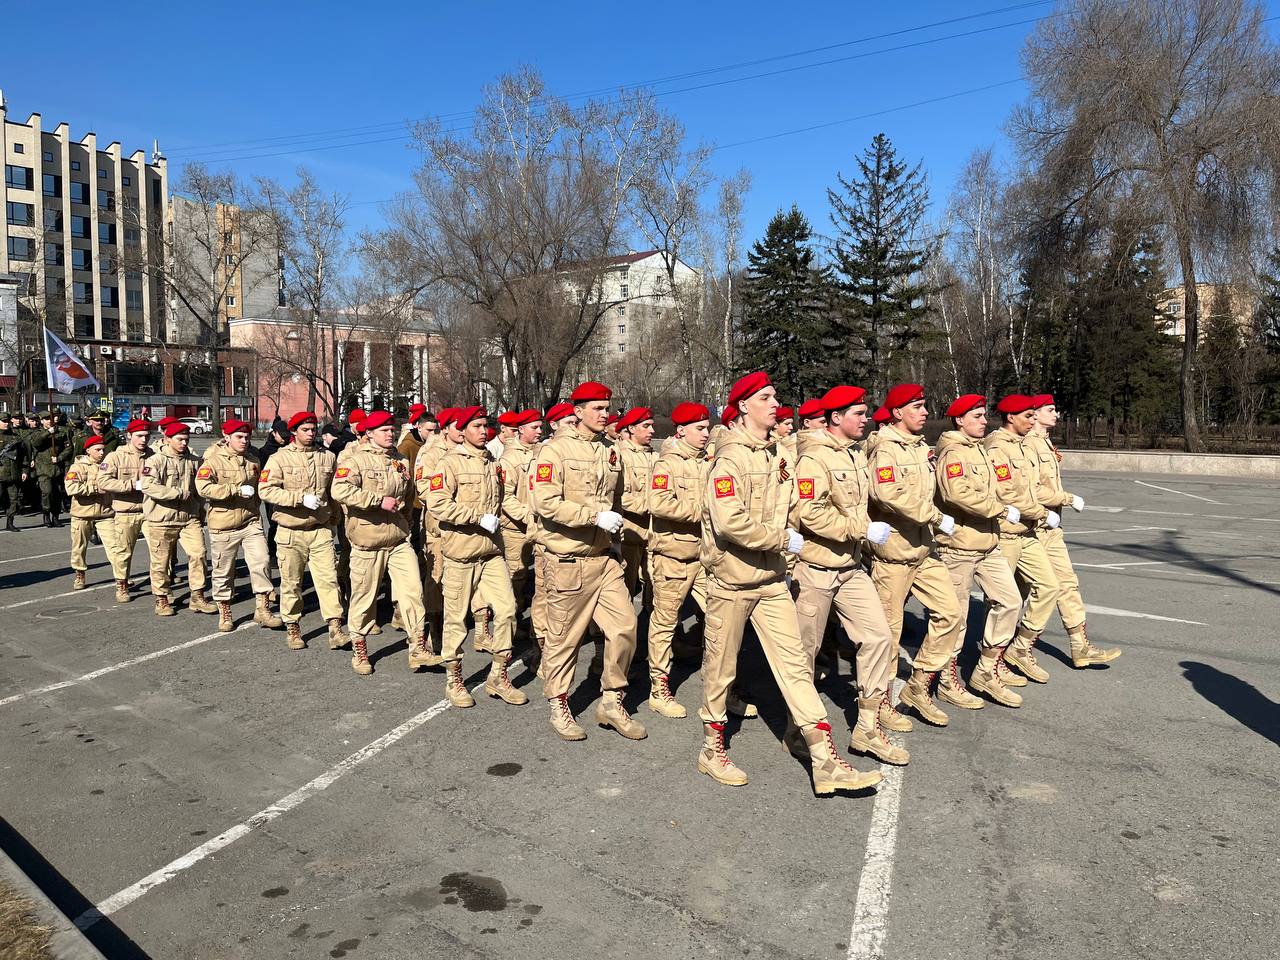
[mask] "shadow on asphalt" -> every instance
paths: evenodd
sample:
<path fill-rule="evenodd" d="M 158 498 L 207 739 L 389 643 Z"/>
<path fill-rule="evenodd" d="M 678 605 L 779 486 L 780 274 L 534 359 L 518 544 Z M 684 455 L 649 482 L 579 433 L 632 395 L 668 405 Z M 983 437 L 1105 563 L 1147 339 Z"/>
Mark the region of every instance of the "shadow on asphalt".
<path fill-rule="evenodd" d="M 53 904 L 70 919 L 77 917 L 95 906 L 80 891 L 36 850 L 7 820 L 0 818 L 0 846 L 36 886 L 40 888 Z M 117 927 L 110 919 L 104 917 L 87 930 L 84 936 L 109 960 L 150 960 L 150 955 L 146 953 Z"/>
<path fill-rule="evenodd" d="M 62 578 L 70 579 L 73 575 L 73 571 L 70 565 L 47 569 L 24 571 L 0 577 L 0 590 L 28 586 Z M 109 561 L 104 561 L 86 564 L 89 572 L 102 568 L 109 568 Z"/>
<path fill-rule="evenodd" d="M 1250 683 L 1201 662 L 1184 660 L 1179 665 L 1196 692 L 1241 724 L 1275 744 L 1280 746 L 1280 704 L 1271 700 Z"/>
<path fill-rule="evenodd" d="M 1155 545 L 1090 543 L 1086 545 L 1089 549 L 1105 552 L 1119 553 L 1127 557 L 1135 557 L 1145 560 L 1177 561 L 1177 565 L 1193 570 L 1215 575 L 1247 587 L 1280 597 L 1280 587 L 1260 582 L 1227 567 L 1218 562 L 1190 552 L 1169 533 L 1164 533 L 1160 543 Z"/>

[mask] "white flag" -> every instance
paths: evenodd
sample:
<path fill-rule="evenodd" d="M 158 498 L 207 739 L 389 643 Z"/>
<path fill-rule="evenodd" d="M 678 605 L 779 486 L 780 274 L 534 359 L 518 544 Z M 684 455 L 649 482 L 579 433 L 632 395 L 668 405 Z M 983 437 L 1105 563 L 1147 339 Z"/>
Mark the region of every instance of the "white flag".
<path fill-rule="evenodd" d="M 70 394 L 80 389 L 97 388 L 100 392 L 101 386 L 87 366 L 61 339 L 45 328 L 44 333 L 44 341 L 46 357 L 46 376 L 50 388 L 62 394 Z"/>

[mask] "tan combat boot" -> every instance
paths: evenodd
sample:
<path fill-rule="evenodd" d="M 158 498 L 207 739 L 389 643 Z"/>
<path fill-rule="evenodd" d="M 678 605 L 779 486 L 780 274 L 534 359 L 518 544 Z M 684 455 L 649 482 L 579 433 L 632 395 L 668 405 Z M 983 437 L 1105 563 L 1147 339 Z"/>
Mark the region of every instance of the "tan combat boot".
<path fill-rule="evenodd" d="M 287 636 L 286 637 L 286 645 L 288 649 L 295 650 L 299 650 L 306 649 L 307 645 L 303 637 L 299 623 L 295 622 L 286 625 Z"/>
<path fill-rule="evenodd" d="M 528 703 L 528 697 L 511 683 L 508 673 L 508 666 L 511 660 L 510 654 L 493 654 L 491 668 L 483 687 L 485 693 L 492 697 L 498 698 L 509 704 L 516 705 L 522 705 Z"/>
<path fill-rule="evenodd" d="M 268 629 L 278 629 L 284 625 L 282 619 L 272 611 L 270 603 L 270 595 L 265 593 L 257 595 L 254 616 L 254 622 Z"/>
<path fill-rule="evenodd" d="M 73 580 L 73 590 L 83 590 L 86 585 L 86 575 L 85 571 L 76 571 Z"/>
<path fill-rule="evenodd" d="M 888 739 L 887 734 L 879 719 L 881 701 L 874 698 L 858 698 L 858 719 L 851 734 L 850 750 L 856 753 L 873 756 L 882 762 L 894 765 L 906 765 L 910 758 L 908 750 L 894 744 Z"/>
<path fill-rule="evenodd" d="M 188 608 L 193 611 L 204 614 L 212 614 L 219 613 L 219 608 L 208 600 L 203 589 L 199 590 L 192 590 L 188 602 Z"/>
<path fill-rule="evenodd" d="M 218 624 L 218 630 L 225 633 L 232 631 L 234 626 L 231 609 L 231 605 L 230 601 L 217 601 L 217 610 L 219 615 Z"/>
<path fill-rule="evenodd" d="M 475 706 L 475 700 L 465 686 L 462 674 L 462 664 L 458 661 L 453 661 L 446 664 L 446 686 L 445 690 L 446 698 L 452 706 L 459 708 L 469 708 Z"/>
<path fill-rule="evenodd" d="M 724 744 L 724 723 L 704 722 L 704 743 L 698 757 L 697 769 L 723 785 L 732 786 L 739 786 L 748 784 L 747 775 L 731 761 Z"/>
<path fill-rule="evenodd" d="M 650 709 L 662 716 L 670 718 L 683 718 L 687 716 L 686 708 L 676 700 L 670 689 L 668 676 L 662 675 L 651 681 L 651 692 L 647 702 Z"/>
<path fill-rule="evenodd" d="M 879 771 L 861 772 L 855 769 L 840 756 L 832 739 L 830 723 L 824 722 L 802 729 L 810 757 L 813 788 L 816 795 L 827 795 L 839 790 L 857 791 L 867 789 L 880 783 L 883 778 Z"/>
<path fill-rule="evenodd" d="M 970 683 L 973 689 L 984 694 L 997 703 L 1012 708 L 1020 707 L 1023 701 L 1020 695 L 1006 686 L 999 669 L 1001 662 L 1002 649 L 984 649 L 981 653 L 980 659 L 971 676 Z"/>
<path fill-rule="evenodd" d="M 946 714 L 936 706 L 929 692 L 929 687 L 936 674 L 915 669 L 907 683 L 902 689 L 899 698 L 899 706 L 904 704 L 913 708 L 926 723 L 940 727 L 948 725 L 949 720 Z"/>
<path fill-rule="evenodd" d="M 604 691 L 596 711 L 596 723 L 602 727 L 611 727 L 627 739 L 640 740 L 647 738 L 647 732 L 642 724 L 632 718 L 623 705 L 621 691 Z"/>
<path fill-rule="evenodd" d="M 415 671 L 422 667 L 431 667 L 438 666 L 445 661 L 432 650 L 424 634 L 420 634 L 410 640 L 408 651 L 408 660 L 410 669 Z"/>
<path fill-rule="evenodd" d="M 130 602 L 131 598 L 128 587 L 128 579 L 124 580 L 116 580 L 116 591 L 115 598 L 117 603 L 125 603 Z"/>
<path fill-rule="evenodd" d="M 881 725 L 887 731 L 903 733 L 912 731 L 914 726 L 910 719 L 899 712 L 893 704 L 887 691 L 880 704 L 878 718 Z"/>
<path fill-rule="evenodd" d="M 1004 659 L 1006 663 L 1014 668 L 1030 681 L 1043 684 L 1048 682 L 1049 674 L 1039 665 L 1032 649 L 1040 637 L 1036 636 L 1025 636 L 1019 631 L 1014 640 L 1006 647 Z"/>
<path fill-rule="evenodd" d="M 1087 639 L 1086 625 L 1082 623 L 1078 628 L 1068 631 L 1071 645 L 1071 653 L 1073 665 L 1076 669 L 1083 669 L 1096 664 L 1105 664 L 1115 660 L 1121 655 L 1122 651 L 1117 648 L 1102 649 L 1095 646 Z"/>
<path fill-rule="evenodd" d="M 758 718 L 759 714 L 756 706 L 740 697 L 735 689 L 731 688 L 727 697 L 726 707 L 729 713 L 744 719 Z"/>
<path fill-rule="evenodd" d="M 1006 687 L 1024 687 L 1028 685 L 1028 680 L 1010 668 L 1005 661 L 1006 648 L 1001 648 L 1000 656 L 995 669 L 995 673 Z"/>
<path fill-rule="evenodd" d="M 369 627 L 368 635 L 381 635 L 383 631 L 381 626 L 375 622 Z"/>
<path fill-rule="evenodd" d="M 349 636 L 345 631 L 341 620 L 336 618 L 328 620 L 329 646 L 331 650 L 341 649 L 350 645 L 351 641 Z"/>
<path fill-rule="evenodd" d="M 566 741 L 581 741 L 586 739 L 586 733 L 575 720 L 569 708 L 566 694 L 548 699 L 550 708 L 550 725 L 559 737 Z"/>
<path fill-rule="evenodd" d="M 172 617 L 176 613 L 167 596 L 160 595 L 156 595 L 154 602 L 155 606 L 154 611 L 156 616 L 163 617 Z"/>
<path fill-rule="evenodd" d="M 493 617 L 491 608 L 485 607 L 476 619 L 474 630 L 474 647 L 477 652 L 492 652 L 492 625 Z"/>
<path fill-rule="evenodd" d="M 368 656 L 365 636 L 352 635 L 352 646 L 353 654 L 351 662 L 352 668 L 357 675 L 366 676 L 373 673 L 373 667 Z"/>
<path fill-rule="evenodd" d="M 956 659 L 954 657 L 940 674 L 937 690 L 938 698 L 963 709 L 975 710 L 980 709 L 985 705 L 983 700 L 969 692 L 960 676 Z"/>

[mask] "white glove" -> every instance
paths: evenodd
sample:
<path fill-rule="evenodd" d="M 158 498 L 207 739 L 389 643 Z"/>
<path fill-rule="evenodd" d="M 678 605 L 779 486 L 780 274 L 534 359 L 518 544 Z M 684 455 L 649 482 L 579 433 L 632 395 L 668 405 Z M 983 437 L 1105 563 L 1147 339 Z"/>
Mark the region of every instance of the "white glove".
<path fill-rule="evenodd" d="M 1082 497 L 1077 495 L 1073 496 L 1071 505 L 1073 510 L 1077 512 L 1082 512 L 1084 508 L 1084 502 Z"/>
<path fill-rule="evenodd" d="M 311 493 L 305 493 L 302 498 L 302 503 L 304 507 L 311 510 L 315 510 L 319 508 L 321 504 L 320 498 Z"/>
<path fill-rule="evenodd" d="M 888 523 L 881 521 L 874 521 L 869 524 L 866 536 L 867 540 L 872 543 L 878 545 L 882 545 L 886 543 L 889 538 L 892 528 Z"/>
<path fill-rule="evenodd" d="M 955 519 L 949 515 L 943 514 L 938 526 L 940 532 L 945 535 L 950 535 L 954 532 L 956 525 Z"/>
<path fill-rule="evenodd" d="M 1007 505 L 1005 520 L 1014 525 L 1020 521 L 1021 514 L 1019 509 L 1013 505 Z"/>
<path fill-rule="evenodd" d="M 141 491 L 143 488 L 142 482 L 140 479 L 136 479 L 133 482 L 133 489 L 136 491 Z"/>
<path fill-rule="evenodd" d="M 485 514 L 479 520 L 479 525 L 491 534 L 497 531 L 499 524 L 499 517 L 493 514 Z"/>
<path fill-rule="evenodd" d="M 623 527 L 623 519 L 621 515 L 612 511 L 601 511 L 598 515 L 596 521 L 596 526 L 611 534 L 615 534 Z"/>
<path fill-rule="evenodd" d="M 250 484 L 242 484 L 239 489 L 241 496 L 246 497 L 252 497 L 256 492 L 256 488 Z"/>
<path fill-rule="evenodd" d="M 805 542 L 803 535 L 789 528 L 786 531 L 788 539 L 786 547 L 786 551 L 792 554 L 800 554 Z"/>
<path fill-rule="evenodd" d="M 1049 510 L 1046 516 L 1046 525 L 1051 529 L 1055 529 L 1060 526 L 1061 519 L 1059 514 L 1055 511 Z"/>

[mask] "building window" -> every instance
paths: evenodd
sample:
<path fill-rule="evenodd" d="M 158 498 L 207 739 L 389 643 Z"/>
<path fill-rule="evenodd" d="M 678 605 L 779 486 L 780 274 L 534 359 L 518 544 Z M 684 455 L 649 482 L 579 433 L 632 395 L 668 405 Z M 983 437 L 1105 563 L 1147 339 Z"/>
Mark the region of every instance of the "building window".
<path fill-rule="evenodd" d="M 50 151 L 43 151 L 43 158 L 44 162 L 50 163 L 54 162 L 54 154 Z"/>
<path fill-rule="evenodd" d="M 134 227 L 126 227 L 124 232 L 126 244 L 133 245 L 138 245 L 140 242 L 140 233 L 138 229 Z"/>
<path fill-rule="evenodd" d="M 624 299 L 629 297 L 629 285 L 623 283 L 620 287 L 620 297 Z"/>
<path fill-rule="evenodd" d="M 43 174 L 43 194 L 47 197 L 60 197 L 62 190 L 62 179 L 59 175 Z"/>
<path fill-rule="evenodd" d="M 115 340 L 119 339 L 119 322 L 118 318 L 104 316 L 102 320 L 102 339 L 107 340 Z"/>
<path fill-rule="evenodd" d="M 163 207 L 161 193 L 161 183 L 158 178 L 152 180 L 151 184 L 152 188 L 152 204 L 158 208 Z"/>
<path fill-rule="evenodd" d="M 25 203 L 6 201 L 6 221 L 8 225 L 23 226 L 34 226 L 34 205 Z"/>
<path fill-rule="evenodd" d="M 60 209 L 44 207 L 44 230 L 52 232 L 61 232 L 63 228 L 63 224 L 62 213 Z"/>
<path fill-rule="evenodd" d="M 77 181 L 71 181 L 70 188 L 71 200 L 73 203 L 86 204 L 90 204 L 90 192 L 88 184 Z"/>
<path fill-rule="evenodd" d="M 92 254 L 90 250 L 79 248 L 72 248 L 72 265 L 74 270 L 81 270 L 88 271 L 92 270 Z"/>
<path fill-rule="evenodd" d="M 19 154 L 24 153 L 24 145 L 20 143 L 13 143 L 13 152 Z"/>
<path fill-rule="evenodd" d="M 35 257 L 35 245 L 34 241 L 24 237 L 7 237 L 7 251 L 9 259 L 19 261 L 32 261 Z"/>
<path fill-rule="evenodd" d="M 626 324 L 618 324 L 618 335 L 626 335 Z"/>
<path fill-rule="evenodd" d="M 141 283 L 143 279 L 143 275 L 141 271 L 131 270 L 125 271 L 125 277 L 127 281 L 132 282 Z"/>
<path fill-rule="evenodd" d="M 620 316 L 625 316 L 626 310 L 625 306 L 619 306 L 617 309 L 617 314 Z"/>
<path fill-rule="evenodd" d="M 131 176 L 126 175 L 122 177 L 122 186 L 131 186 Z"/>
<path fill-rule="evenodd" d="M 115 224 L 103 223 L 99 223 L 99 237 L 100 243 L 114 245 L 116 242 L 116 228 Z"/>
<path fill-rule="evenodd" d="M 107 171 L 103 168 L 99 168 L 97 174 L 99 179 L 107 179 Z"/>
<path fill-rule="evenodd" d="M 114 273 L 115 269 L 115 262 L 113 258 L 109 257 L 101 257 L 99 263 L 99 271 L 101 274 L 108 275 Z"/>
<path fill-rule="evenodd" d="M 20 189 L 29 190 L 33 189 L 34 177 L 34 169 L 21 166 L 5 164 L 5 185 L 12 189 Z"/>
<path fill-rule="evenodd" d="M 102 189 L 97 190 L 98 205 L 100 209 L 111 211 L 115 209 L 115 195 L 113 191 Z"/>
<path fill-rule="evenodd" d="M 1168 313 L 1175 316 L 1181 314 L 1181 304 L 1176 302 L 1168 304 L 1167 311 Z"/>
<path fill-rule="evenodd" d="M 64 266 L 64 249 L 61 244 L 53 243 L 45 243 L 45 264 L 49 266 Z"/>
<path fill-rule="evenodd" d="M 93 304 L 93 288 L 91 283 L 77 281 L 73 283 L 73 290 L 74 302 L 78 304 Z"/>
<path fill-rule="evenodd" d="M 118 308 L 118 288 L 111 286 L 104 286 L 101 288 L 102 302 L 102 306 L 109 308 Z"/>
<path fill-rule="evenodd" d="M 90 339 L 94 338 L 94 320 L 92 316 L 76 315 L 74 321 L 75 337 L 83 339 Z"/>
<path fill-rule="evenodd" d="M 142 290 L 126 288 L 126 306 L 129 311 L 143 311 L 143 295 Z"/>
<path fill-rule="evenodd" d="M 70 169 L 73 171 L 81 171 L 81 162 L 73 159 L 70 163 Z"/>
<path fill-rule="evenodd" d="M 230 308 L 236 306 L 236 297 L 232 295 L 228 295 L 226 298 L 226 306 Z"/>
<path fill-rule="evenodd" d="M 74 238 L 83 239 L 90 239 L 90 221 L 88 217 L 75 215 L 71 215 L 71 233 Z"/>
<path fill-rule="evenodd" d="M 618 353 L 625 353 L 626 349 L 626 343 L 620 343 L 616 346 L 618 346 Z"/>

